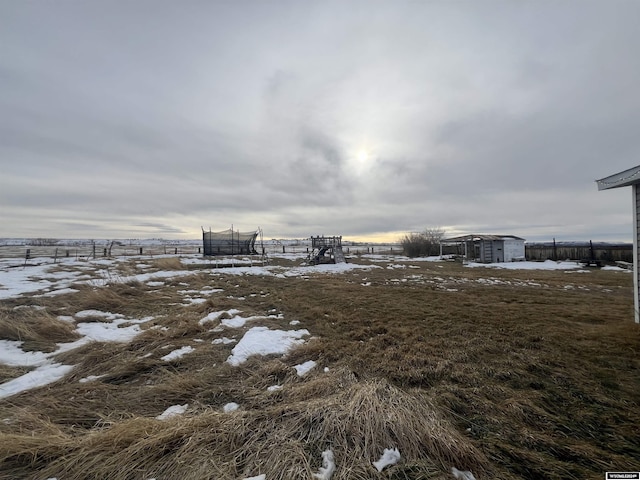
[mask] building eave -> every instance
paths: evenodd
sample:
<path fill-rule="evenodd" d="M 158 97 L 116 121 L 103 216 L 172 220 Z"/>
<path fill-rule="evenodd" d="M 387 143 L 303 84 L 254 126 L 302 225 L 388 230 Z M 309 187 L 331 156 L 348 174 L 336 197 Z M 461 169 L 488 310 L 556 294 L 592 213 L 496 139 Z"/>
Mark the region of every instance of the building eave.
<path fill-rule="evenodd" d="M 609 176 L 596 181 L 599 190 L 604 190 L 628 186 L 640 183 L 640 165 L 632 168 Z"/>
<path fill-rule="evenodd" d="M 488 235 L 484 234 L 476 235 L 470 234 L 472 235 L 466 235 L 444 239 L 441 240 L 441 243 L 453 243 L 473 241 L 493 241 L 516 240 L 524 241 L 526 239 L 512 235 Z"/>

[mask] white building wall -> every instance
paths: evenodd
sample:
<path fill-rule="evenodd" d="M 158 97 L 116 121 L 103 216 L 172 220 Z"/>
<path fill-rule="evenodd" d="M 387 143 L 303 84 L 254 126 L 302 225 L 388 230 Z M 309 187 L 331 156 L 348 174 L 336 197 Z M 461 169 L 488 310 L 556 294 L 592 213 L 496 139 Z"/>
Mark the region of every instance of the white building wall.
<path fill-rule="evenodd" d="M 633 253 L 634 283 L 634 318 L 636 323 L 640 323 L 640 268 L 639 264 L 640 260 L 640 185 L 636 183 L 632 185 L 633 211 L 634 249 Z"/>
<path fill-rule="evenodd" d="M 510 239 L 504 239 L 504 258 L 502 261 L 506 262 L 510 262 L 515 260 L 524 259 L 525 255 L 525 249 L 524 240 Z"/>

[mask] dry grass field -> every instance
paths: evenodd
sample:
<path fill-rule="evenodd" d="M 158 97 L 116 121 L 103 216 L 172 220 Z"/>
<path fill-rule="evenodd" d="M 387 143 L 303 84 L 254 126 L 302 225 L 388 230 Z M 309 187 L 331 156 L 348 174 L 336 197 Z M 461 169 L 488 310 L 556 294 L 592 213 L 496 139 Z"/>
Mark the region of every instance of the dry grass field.
<path fill-rule="evenodd" d="M 332 449 L 337 467 L 331 479 L 452 479 L 451 467 L 472 472 L 476 479 L 602 479 L 605 471 L 640 471 L 640 327 L 633 323 L 632 276 L 623 272 L 594 270 L 590 272 L 467 268 L 458 263 L 394 261 L 372 263 L 375 268 L 353 270 L 338 274 L 317 274 L 312 266 L 306 275 L 238 275 L 166 258 L 150 262 L 150 270 L 188 270 L 187 274 L 152 285 L 134 280 L 75 285 L 78 292 L 53 296 L 24 296 L 0 302 L 0 339 L 23 341 L 23 350 L 54 351 L 57 343 L 77 340 L 73 324 L 59 318 L 87 310 L 119 313 L 127 318 L 154 317 L 130 343 L 91 343 L 56 356 L 56 361 L 76 367 L 59 382 L 0 399 L 0 479 L 148 479 L 166 480 L 241 479 L 264 474 L 266 479 L 312 479 L 322 465 L 322 451 Z M 225 362 L 235 344 L 211 343 L 225 336 L 239 340 L 252 323 L 236 329 L 215 328 L 220 322 L 199 323 L 208 313 L 239 308 L 245 317 L 271 315 L 258 324 L 279 329 L 304 328 L 310 332 L 305 343 L 283 356 L 254 357 L 237 367 Z M 372 466 L 386 448 L 398 448 L 402 460 L 380 472 Z M 21 376 L 29 367 L 0 366 L 0 382 Z M 156 419 L 169 406 L 189 404 L 185 413 L 166 420 Z M 184 304 L 185 291 L 208 291 L 205 302 Z M 312 359 L 319 365 L 305 376 L 298 376 L 293 366 Z M 195 350 L 173 361 L 161 360 L 168 352 L 189 345 Z M 129 275 L 133 264 L 122 261 L 110 275 L 115 279 Z M 231 401 L 241 407 L 229 413 L 222 410 Z M 284 268 L 300 262 L 278 260 Z M 363 256 L 353 263 L 371 263 Z M 103 317 L 82 321 L 108 322 Z"/>

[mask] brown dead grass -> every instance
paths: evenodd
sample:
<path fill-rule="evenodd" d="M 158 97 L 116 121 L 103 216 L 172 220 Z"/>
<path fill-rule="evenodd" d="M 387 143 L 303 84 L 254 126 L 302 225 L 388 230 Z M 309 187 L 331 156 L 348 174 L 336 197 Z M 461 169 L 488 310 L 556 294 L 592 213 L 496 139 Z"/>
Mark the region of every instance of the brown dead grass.
<path fill-rule="evenodd" d="M 176 257 L 164 257 L 162 258 L 154 259 L 151 264 L 154 269 L 159 270 L 167 270 L 171 271 L 182 270 L 186 270 L 186 266 L 181 263 L 180 258 Z"/>
<path fill-rule="evenodd" d="M 507 271 L 415 262 L 417 269 L 381 268 L 329 276 L 310 273 L 307 279 L 227 275 L 203 270 L 153 289 L 140 284 L 88 289 L 72 295 L 40 300 L 51 311 L 68 314 L 90 308 L 133 316 L 157 315 L 152 323 L 164 329 L 148 329 L 129 344 L 94 344 L 56 357 L 57 361 L 78 366 L 63 382 L 0 400 L 0 478 L 134 478 L 235 479 L 265 473 L 270 480 L 308 478 L 320 468 L 322 450 L 333 449 L 338 467 L 333 479 L 451 479 L 450 466 L 471 471 L 479 479 L 530 479 L 601 478 L 606 470 L 639 470 L 640 362 L 636 354 L 640 346 L 640 328 L 633 323 L 631 276 L 623 273 L 596 271 L 587 274 L 540 271 Z M 212 345 L 211 340 L 223 336 L 240 338 L 245 329 L 211 332 L 217 323 L 197 324 L 208 313 L 233 308 L 243 310 L 243 316 L 281 312 L 285 318 L 268 322 L 271 328 L 307 328 L 314 337 L 284 358 L 254 359 L 235 369 L 224 362 L 234 345 Z M 205 302 L 184 307 L 178 289 L 224 288 Z M 380 475 L 370 464 L 388 447 L 398 447 L 404 459 Z M 187 414 L 166 422 L 155 420 L 169 405 L 189 403 Z M 175 362 L 163 362 L 160 357 L 187 344 L 196 350 Z M 298 377 L 292 366 L 311 359 L 319 365 L 305 377 Z M 224 415 L 221 408 L 230 401 L 242 405 L 239 411 Z M 101 376 L 92 382 L 78 383 L 90 375 Z M 267 392 L 270 385 L 280 385 L 283 389 Z"/>
<path fill-rule="evenodd" d="M 0 383 L 3 383 L 13 379 L 21 376 L 31 370 L 31 367 L 14 366 L 10 366 L 6 365 L 0 363 Z"/>
<path fill-rule="evenodd" d="M 467 442 L 437 412 L 428 397 L 400 390 L 381 380 L 343 385 L 341 391 L 311 400 L 294 401 L 264 409 L 244 409 L 228 414 L 207 407 L 179 419 L 162 422 L 146 418 L 132 418 L 101 427 L 80 438 L 56 430 L 47 432 L 50 442 L 43 442 L 41 437 L 27 442 L 23 435 L 5 435 L 6 444 L 0 447 L 0 454 L 5 460 L 6 471 L 11 471 L 13 465 L 21 465 L 27 457 L 39 464 L 47 460 L 39 474 L 46 476 L 57 475 L 66 478 L 126 478 L 130 471 L 140 471 L 163 478 L 206 479 L 210 478 L 235 479 L 262 473 L 274 479 L 309 478 L 319 467 L 320 453 L 327 448 L 332 448 L 341 467 L 335 478 L 369 479 L 389 477 L 377 473 L 370 464 L 380 457 L 382 445 L 395 445 L 409 458 L 421 458 L 435 470 L 451 464 L 472 464 L 480 472 L 487 462 L 479 451 Z"/>
<path fill-rule="evenodd" d="M 55 351 L 57 343 L 74 341 L 79 338 L 73 323 L 60 320 L 46 311 L 30 308 L 10 309 L 0 306 L 0 339 L 23 342 L 22 349 L 26 351 L 32 351 L 36 350 L 46 352 Z"/>

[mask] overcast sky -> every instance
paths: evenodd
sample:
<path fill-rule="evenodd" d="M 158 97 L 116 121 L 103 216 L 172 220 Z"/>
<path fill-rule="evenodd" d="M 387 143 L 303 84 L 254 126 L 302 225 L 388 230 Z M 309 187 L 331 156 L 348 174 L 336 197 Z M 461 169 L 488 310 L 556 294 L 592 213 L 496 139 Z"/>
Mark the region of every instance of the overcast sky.
<path fill-rule="evenodd" d="M 115 238 L 199 238 L 202 229 L 263 229 L 265 238 L 301 238 L 319 234 L 342 235 L 347 239 L 396 239 L 404 232 L 442 226 L 449 236 L 470 233 L 514 234 L 530 240 L 632 240 L 631 188 L 597 192 L 595 180 L 640 164 L 640 1 L 601 0 L 506 1 L 323 1 L 0 0 L 0 237 Z"/>

